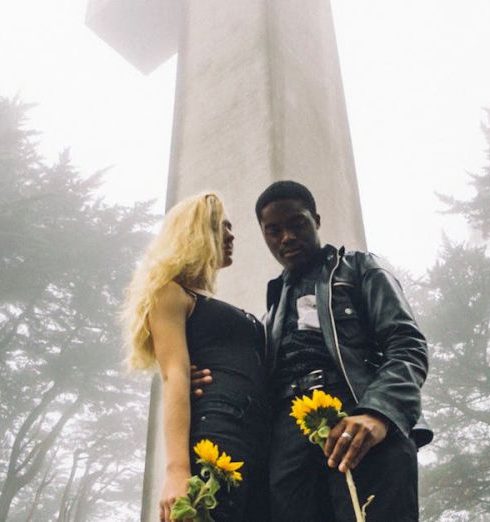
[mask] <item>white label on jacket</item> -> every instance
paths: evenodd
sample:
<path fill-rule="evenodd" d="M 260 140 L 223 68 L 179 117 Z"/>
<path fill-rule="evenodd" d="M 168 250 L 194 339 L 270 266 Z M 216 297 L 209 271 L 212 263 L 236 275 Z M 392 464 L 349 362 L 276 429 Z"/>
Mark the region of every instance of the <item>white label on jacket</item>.
<path fill-rule="evenodd" d="M 307 330 L 320 331 L 320 325 L 316 302 L 316 295 L 306 295 L 297 299 L 298 325 L 298 330 Z"/>

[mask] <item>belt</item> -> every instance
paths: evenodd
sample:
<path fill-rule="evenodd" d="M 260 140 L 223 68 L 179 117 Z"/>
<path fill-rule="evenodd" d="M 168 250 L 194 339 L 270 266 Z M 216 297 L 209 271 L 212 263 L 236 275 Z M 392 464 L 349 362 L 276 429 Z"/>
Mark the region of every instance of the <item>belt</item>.
<path fill-rule="evenodd" d="M 312 371 L 307 374 L 292 381 L 286 385 L 280 387 L 275 396 L 276 399 L 280 400 L 309 392 L 315 389 L 320 389 L 328 387 L 329 384 L 342 382 L 338 372 L 330 370 L 318 369 Z"/>

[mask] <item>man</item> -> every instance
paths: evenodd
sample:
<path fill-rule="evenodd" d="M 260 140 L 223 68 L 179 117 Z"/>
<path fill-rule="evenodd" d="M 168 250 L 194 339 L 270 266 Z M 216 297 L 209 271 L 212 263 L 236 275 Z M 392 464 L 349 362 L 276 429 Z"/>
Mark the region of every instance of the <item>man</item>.
<path fill-rule="evenodd" d="M 420 388 L 427 374 L 427 352 L 425 339 L 419 330 L 397 281 L 372 255 L 359 252 L 346 253 L 329 245 L 322 249 L 318 234 L 320 219 L 313 196 L 305 186 L 290 181 L 279 181 L 267 188 L 257 200 L 256 212 L 267 247 L 284 269 L 283 274 L 268 284 L 266 328 L 269 340 L 267 358 L 274 398 L 273 425 L 270 467 L 272 512 L 279 520 L 313 522 L 317 520 L 352 521 L 354 517 L 343 473 L 352 468 L 361 501 L 375 493 L 375 499 L 368 509 L 368 521 L 418 521 L 416 448 L 410 436 L 420 414 Z M 332 430 L 325 446 L 328 468 L 318 449 L 307 440 L 289 416 L 292 398 L 319 387 L 342 400 L 349 415 Z M 428 430 L 419 429 L 414 432 L 423 443 L 431 436 Z"/>
<path fill-rule="evenodd" d="M 266 358 L 272 398 L 272 437 L 270 463 L 271 509 L 273 522 L 318 522 L 322 521 L 351 522 L 355 518 L 344 475 L 347 468 L 352 470 L 362 504 L 370 494 L 376 497 L 366 512 L 369 522 L 410 522 L 418 520 L 416 441 L 421 445 L 430 441 L 432 434 L 425 426 L 415 426 L 420 416 L 420 389 L 427 374 L 427 351 L 425 339 L 419 330 L 397 280 L 385 269 L 373 255 L 360 252 L 345 252 L 330 245 L 321 248 L 319 236 L 320 219 L 313 196 L 307 188 L 297 182 L 281 181 L 270 185 L 257 199 L 256 214 L 269 250 L 284 269 L 279 277 L 269 282 L 265 326 L 268 338 Z M 296 395 L 309 394 L 316 387 L 340 398 L 348 415 L 331 432 L 324 449 L 327 459 L 301 432 L 290 414 L 292 401 Z"/>

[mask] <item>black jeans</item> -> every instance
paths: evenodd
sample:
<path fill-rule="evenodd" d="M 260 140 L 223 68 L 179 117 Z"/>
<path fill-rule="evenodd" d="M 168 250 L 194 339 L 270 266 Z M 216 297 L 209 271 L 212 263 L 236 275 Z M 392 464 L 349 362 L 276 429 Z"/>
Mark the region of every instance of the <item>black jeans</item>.
<path fill-rule="evenodd" d="M 270 463 L 271 522 L 352 522 L 355 518 L 344 474 L 328 467 L 326 458 L 318 446 L 309 442 L 308 438 L 304 436 L 290 415 L 291 400 L 285 399 L 277 404 L 273 414 Z M 374 494 L 375 498 L 367 509 L 367 519 L 371 522 L 418 522 L 417 465 L 417 456 L 415 444 L 400 433 L 395 431 L 379 444 L 372 448 L 352 473 L 357 487 L 359 499 L 362 506 L 369 495 Z M 346 392 L 336 387 L 328 391 L 342 399 Z M 347 411 L 349 406 L 344 404 Z"/>
<path fill-rule="evenodd" d="M 244 465 L 240 470 L 244 479 L 239 486 L 228 491 L 227 487 L 223 485 L 217 495 L 218 507 L 210 513 L 216 522 L 269 522 L 268 475 L 268 459 L 270 436 L 269 420 L 270 414 L 264 405 L 253 399 L 229 393 L 216 393 L 212 392 L 195 401 L 192 406 L 191 444 L 192 474 L 198 474 L 201 468 L 195 464 L 195 455 L 192 449 L 195 443 L 204 438 L 218 444 L 220 451 L 225 451 L 235 461 L 244 461 Z"/>

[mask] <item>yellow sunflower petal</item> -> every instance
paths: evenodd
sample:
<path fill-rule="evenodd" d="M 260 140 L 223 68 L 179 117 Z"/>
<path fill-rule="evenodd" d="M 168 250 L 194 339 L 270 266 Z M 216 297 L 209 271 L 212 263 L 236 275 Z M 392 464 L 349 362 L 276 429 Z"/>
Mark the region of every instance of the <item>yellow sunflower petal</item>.
<path fill-rule="evenodd" d="M 207 462 L 215 466 L 218 459 L 219 451 L 217 445 L 213 443 L 207 439 L 202 439 L 193 448 L 198 457 Z"/>
<path fill-rule="evenodd" d="M 300 427 L 304 435 L 309 435 L 311 432 L 311 430 L 307 427 L 305 421 L 301 422 Z"/>
<path fill-rule="evenodd" d="M 326 394 L 323 390 L 314 390 L 311 400 L 312 410 L 317 410 L 320 408 L 330 408 L 328 407 L 334 408 L 340 412 L 342 406 L 342 402 L 336 397 L 332 397 L 330 394 Z"/>
<path fill-rule="evenodd" d="M 303 398 L 296 397 L 293 401 L 290 415 L 298 420 L 302 420 L 311 410 L 311 402 L 306 401 L 303 399 L 309 399 L 303 395 Z"/>
<path fill-rule="evenodd" d="M 310 410 L 308 411 L 315 409 L 315 404 L 313 400 L 313 397 L 309 397 L 304 395 L 302 398 L 303 403 L 306 409 Z"/>
<path fill-rule="evenodd" d="M 223 452 L 221 456 L 217 459 L 216 466 L 223 471 L 228 472 L 234 472 L 239 469 L 244 465 L 244 461 L 236 462 L 232 462 L 230 456 Z"/>
<path fill-rule="evenodd" d="M 232 474 L 231 478 L 236 481 L 242 481 L 243 479 L 242 475 L 241 473 L 237 471 L 233 471 Z"/>
<path fill-rule="evenodd" d="M 340 412 L 342 407 L 342 402 L 337 397 L 333 397 L 322 390 L 315 389 L 310 397 L 304 395 L 301 397 L 297 397 L 292 401 L 290 416 L 296 419 L 296 423 L 304 434 L 308 436 L 312 433 L 312 428 L 307 427 L 306 420 L 307 416 L 312 412 L 316 412 L 320 409 L 334 408 L 338 412 Z"/>

